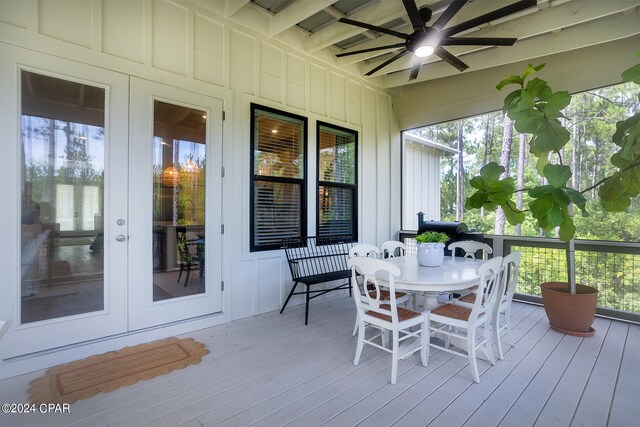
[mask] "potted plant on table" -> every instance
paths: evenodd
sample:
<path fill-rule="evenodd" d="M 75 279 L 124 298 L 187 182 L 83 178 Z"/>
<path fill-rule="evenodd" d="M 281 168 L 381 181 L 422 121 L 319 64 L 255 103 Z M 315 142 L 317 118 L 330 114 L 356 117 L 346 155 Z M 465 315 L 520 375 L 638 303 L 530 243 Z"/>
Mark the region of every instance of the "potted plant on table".
<path fill-rule="evenodd" d="M 441 266 L 444 259 L 444 252 L 445 242 L 449 241 L 449 237 L 446 233 L 432 231 L 428 231 L 417 235 L 415 239 L 418 247 L 417 250 L 417 258 L 420 265 L 428 267 L 437 267 Z"/>
<path fill-rule="evenodd" d="M 498 90 L 508 85 L 515 84 L 521 87 L 505 97 L 503 110 L 513 122 L 517 132 L 530 134 L 530 153 L 537 158 L 536 170 L 546 183 L 525 189 L 516 189 L 513 177 L 501 177 L 506 169 L 496 163 L 489 163 L 480 170 L 480 175 L 472 178 L 469 183 L 476 191 L 467 200 L 466 207 L 493 210 L 501 206 L 508 222 L 513 225 L 524 223 L 527 213 L 535 220 L 537 227 L 546 230 L 557 229 L 559 238 L 566 243 L 568 283 L 552 282 L 541 284 L 543 303 L 552 328 L 567 334 L 582 336 L 592 336 L 595 332 L 591 327 L 597 306 L 597 289 L 575 283 L 574 237 L 576 229 L 573 219 L 573 205 L 577 206 L 584 216 L 588 216 L 586 209 L 586 198 L 581 194 L 596 188 L 604 209 L 611 212 L 626 211 L 632 199 L 640 194 L 640 111 L 627 119 L 616 123 L 616 131 L 612 137 L 613 142 L 620 148 L 611 158 L 611 164 L 617 169 L 614 173 L 589 188 L 579 192 L 568 186 L 572 175 L 571 168 L 562 163 L 562 150 L 570 139 L 570 133 L 563 123 L 562 110 L 569 105 L 571 97 L 567 91 L 553 92 L 544 79 L 536 78 L 528 79 L 531 75 L 543 68 L 544 64 L 534 67 L 530 63 L 524 73 L 507 77 L 496 86 Z M 622 73 L 622 81 L 640 84 L 640 63 Z M 512 196 L 519 191 L 527 191 L 530 199 L 527 209 L 518 210 Z"/>

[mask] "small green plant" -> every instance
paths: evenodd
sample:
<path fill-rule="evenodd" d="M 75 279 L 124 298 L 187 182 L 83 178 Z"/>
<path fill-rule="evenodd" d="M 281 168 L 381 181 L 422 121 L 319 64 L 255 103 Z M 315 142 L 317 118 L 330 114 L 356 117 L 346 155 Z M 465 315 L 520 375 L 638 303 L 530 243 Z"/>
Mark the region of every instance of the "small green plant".
<path fill-rule="evenodd" d="M 432 231 L 428 231 L 418 235 L 417 235 L 415 239 L 417 243 L 445 243 L 449 240 L 449 236 L 445 233 Z"/>

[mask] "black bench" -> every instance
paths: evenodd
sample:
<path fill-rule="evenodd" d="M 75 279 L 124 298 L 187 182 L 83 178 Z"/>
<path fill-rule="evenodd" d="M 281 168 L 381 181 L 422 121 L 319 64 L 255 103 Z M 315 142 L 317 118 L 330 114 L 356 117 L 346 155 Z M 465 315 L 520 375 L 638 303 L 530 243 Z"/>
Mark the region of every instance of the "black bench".
<path fill-rule="evenodd" d="M 306 294 L 305 319 L 305 325 L 308 323 L 309 300 L 335 290 L 349 289 L 351 296 L 351 289 L 349 280 L 351 276 L 351 271 L 347 265 L 349 250 L 353 244 L 353 239 L 351 235 L 337 235 L 333 236 L 314 236 L 283 239 L 283 245 L 294 284 L 280 312 L 284 311 L 292 295 Z M 311 286 L 336 280 L 346 280 L 346 282 L 328 289 L 311 290 Z M 299 283 L 306 286 L 305 291 L 295 292 Z"/>

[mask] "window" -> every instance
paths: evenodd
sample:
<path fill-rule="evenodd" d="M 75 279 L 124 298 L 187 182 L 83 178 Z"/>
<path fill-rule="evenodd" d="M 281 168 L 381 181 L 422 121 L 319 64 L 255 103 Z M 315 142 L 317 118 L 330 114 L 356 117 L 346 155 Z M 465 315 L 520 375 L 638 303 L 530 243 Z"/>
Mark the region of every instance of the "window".
<path fill-rule="evenodd" d="M 318 208 L 317 215 L 318 235 L 323 236 L 341 234 L 350 234 L 357 238 L 357 132 L 318 121 L 317 131 L 318 139 Z"/>
<path fill-rule="evenodd" d="M 251 103 L 251 162 L 252 166 L 251 177 L 251 251 L 267 250 L 280 248 L 282 239 L 292 237 L 305 236 L 307 231 L 305 210 L 306 202 L 306 156 L 307 118 L 256 105 Z"/>

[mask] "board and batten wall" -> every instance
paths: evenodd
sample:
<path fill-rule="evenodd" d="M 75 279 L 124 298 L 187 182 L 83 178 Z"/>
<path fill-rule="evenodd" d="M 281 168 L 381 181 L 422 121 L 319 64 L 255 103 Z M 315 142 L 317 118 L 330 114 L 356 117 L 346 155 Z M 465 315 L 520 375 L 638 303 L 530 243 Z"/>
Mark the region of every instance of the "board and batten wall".
<path fill-rule="evenodd" d="M 378 244 L 395 236 L 400 227 L 400 131 L 394 112 L 392 93 L 286 45 L 255 29 L 268 28 L 265 14 L 256 17 L 256 27 L 244 27 L 216 13 L 205 1 L 170 0 L 0 0 L 0 42 L 137 77 L 222 99 L 227 113 L 223 128 L 224 168 L 222 217 L 225 227 L 223 242 L 223 276 L 225 283 L 223 310 L 230 311 L 232 320 L 279 309 L 292 284 L 283 251 L 249 252 L 250 102 L 308 117 L 308 216 L 309 234 L 315 233 L 316 191 L 316 120 L 322 121 L 357 130 L 359 142 L 359 173 L 358 217 L 360 241 Z"/>
<path fill-rule="evenodd" d="M 425 221 L 433 220 L 440 221 L 440 155 L 454 155 L 457 151 L 408 133 L 404 132 L 402 148 L 402 192 L 407 196 L 402 198 L 402 230 L 418 230 L 418 212 L 423 212 Z"/>

